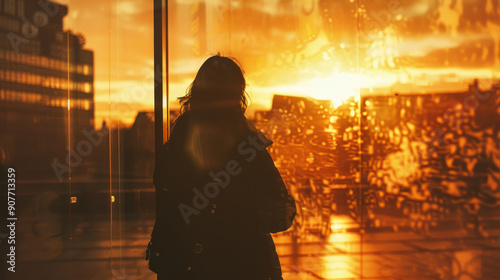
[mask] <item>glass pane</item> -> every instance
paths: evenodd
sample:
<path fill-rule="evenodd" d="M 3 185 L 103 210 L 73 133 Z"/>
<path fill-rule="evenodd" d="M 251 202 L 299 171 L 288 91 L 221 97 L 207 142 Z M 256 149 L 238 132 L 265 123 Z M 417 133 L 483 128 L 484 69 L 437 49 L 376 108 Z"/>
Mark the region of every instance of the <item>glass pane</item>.
<path fill-rule="evenodd" d="M 499 122 L 498 71 L 498 5 L 490 2 L 444 1 L 440 2 L 418 1 L 361 1 L 362 15 L 360 33 L 360 48 L 365 56 L 361 59 L 363 70 L 388 84 L 364 89 L 361 100 L 362 177 L 362 196 L 365 231 L 362 250 L 362 272 L 365 277 L 391 277 L 427 279 L 483 279 L 495 277 L 499 268 L 491 265 L 488 260 L 497 256 L 495 231 L 496 217 L 499 213 L 498 194 L 498 129 Z"/>
<path fill-rule="evenodd" d="M 134 277 L 153 279 L 155 275 L 147 269 L 144 253 L 154 221 L 154 189 L 152 185 L 152 172 L 154 165 L 154 143 L 153 92 L 154 88 L 152 3 L 136 1 L 102 1 L 96 3 L 77 1 L 0 1 L 0 132 L 1 197 L 2 228 L 0 232 L 1 256 L 1 279 L 130 279 Z M 3 185 L 7 175 L 16 180 L 14 185 Z M 5 223 L 16 223 L 8 231 Z"/>
<path fill-rule="evenodd" d="M 172 108 L 178 106 L 176 98 L 184 95 L 202 62 L 209 56 L 218 52 L 237 58 L 245 69 L 252 105 L 246 114 L 274 143 L 269 150 L 297 203 L 299 211 L 292 229 L 274 236 L 282 262 L 284 275 L 291 279 L 314 279 L 361 278 L 478 279 L 494 277 L 498 270 L 489 260 L 498 256 L 495 231 L 498 212 L 498 158 L 499 70 L 498 6 L 495 1 L 397 1 L 245 1 L 228 0 L 224 1 L 169 1 L 170 99 Z"/>
<path fill-rule="evenodd" d="M 179 109 L 176 98 L 184 95 L 187 87 L 193 80 L 197 70 L 208 56 L 218 53 L 236 58 L 242 64 L 248 86 L 247 91 L 251 97 L 251 104 L 246 114 L 262 132 L 275 143 L 268 149 L 289 190 L 296 200 L 298 212 L 291 230 L 273 235 L 280 258 L 285 279 L 342 278 L 360 277 L 360 233 L 361 224 L 360 185 L 361 181 L 359 147 L 359 88 L 367 79 L 359 70 L 358 61 L 356 3 L 347 1 L 343 4 L 330 1 L 233 1 L 169 1 L 169 61 L 170 65 L 169 88 L 171 107 Z"/>
<path fill-rule="evenodd" d="M 497 276 L 500 161 L 499 12 L 498 1 L 347 0 L 343 1 L 314 0 L 256 1 L 227 0 L 205 1 L 164 1 L 168 5 L 169 57 L 169 115 L 174 119 L 179 113 L 177 98 L 184 95 L 204 59 L 217 52 L 239 59 L 245 71 L 251 103 L 246 115 L 275 143 L 268 149 L 299 209 L 291 230 L 274 235 L 285 279 L 493 279 Z M 0 0 L 0 113 L 0 170 L 2 179 L 0 220 L 7 224 L 0 229 L 1 279 L 30 279 L 36 277 L 55 279 L 156 279 L 143 256 L 154 222 L 155 196 L 151 178 L 154 165 L 154 130 L 153 93 L 155 84 L 153 54 L 153 5 L 142 1 L 69 1 L 49 2 Z"/>

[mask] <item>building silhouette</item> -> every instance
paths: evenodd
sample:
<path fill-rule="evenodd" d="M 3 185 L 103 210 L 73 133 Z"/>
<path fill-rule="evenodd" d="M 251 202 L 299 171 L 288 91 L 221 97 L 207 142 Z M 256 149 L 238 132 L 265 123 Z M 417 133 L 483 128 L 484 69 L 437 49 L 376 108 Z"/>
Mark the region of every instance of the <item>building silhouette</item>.
<path fill-rule="evenodd" d="M 75 166 L 79 149 L 87 154 L 89 146 L 77 146 L 85 136 L 85 132 L 91 131 L 94 126 L 94 51 L 84 49 L 85 39 L 83 35 L 73 33 L 63 28 L 63 19 L 68 13 L 68 7 L 49 1 L 20 0 L 16 1 L 0 1 L 0 77 L 0 148 L 5 152 L 7 164 L 18 168 L 20 179 L 64 179 Z M 65 168 L 57 174 L 54 170 L 54 162 Z M 81 172 L 85 172 L 83 165 L 78 168 Z"/>

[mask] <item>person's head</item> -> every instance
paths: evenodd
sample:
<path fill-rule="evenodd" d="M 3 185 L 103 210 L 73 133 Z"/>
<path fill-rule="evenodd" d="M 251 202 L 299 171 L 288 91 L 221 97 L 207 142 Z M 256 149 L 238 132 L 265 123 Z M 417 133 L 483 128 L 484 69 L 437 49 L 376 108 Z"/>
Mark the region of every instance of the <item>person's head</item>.
<path fill-rule="evenodd" d="M 187 94 L 183 97 L 179 98 L 181 105 L 181 114 L 187 111 L 206 112 L 215 112 L 215 111 L 244 113 L 247 107 L 247 100 L 245 90 L 246 86 L 246 82 L 241 68 L 234 59 L 217 54 L 207 59 L 200 68 L 193 82 L 188 89 Z"/>

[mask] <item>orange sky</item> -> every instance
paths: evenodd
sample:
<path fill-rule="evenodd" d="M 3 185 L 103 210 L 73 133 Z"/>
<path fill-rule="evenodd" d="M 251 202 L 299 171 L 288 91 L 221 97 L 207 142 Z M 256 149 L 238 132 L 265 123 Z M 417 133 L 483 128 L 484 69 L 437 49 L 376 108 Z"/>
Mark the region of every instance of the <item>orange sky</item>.
<path fill-rule="evenodd" d="M 208 55 L 218 52 L 238 58 L 246 71 L 249 92 L 252 97 L 251 109 L 268 109 L 273 93 L 308 96 L 340 102 L 348 95 L 357 94 L 359 88 L 384 88 L 384 92 L 396 91 L 400 92 L 451 91 L 463 90 L 473 78 L 481 78 L 483 86 L 489 86 L 491 79 L 500 77 L 500 26 L 498 18 L 500 8 L 490 0 L 474 14 L 463 0 L 457 0 L 454 7 L 451 0 L 442 0 L 436 7 L 423 0 L 393 1 L 363 1 L 360 17 L 361 29 L 356 31 L 355 1 L 313 1 L 313 6 L 305 6 L 303 1 L 256 0 L 252 1 L 231 0 L 232 10 L 228 9 L 229 0 L 213 0 L 206 3 L 206 25 L 197 21 L 196 12 L 200 10 L 200 1 L 186 0 L 169 9 L 178 16 L 171 16 L 170 39 L 171 58 L 170 65 L 170 103 L 175 106 L 175 98 L 183 95 L 197 69 Z M 138 111 L 153 109 L 153 1 L 125 0 L 107 1 L 97 0 L 77 1 L 61 0 L 60 3 L 68 5 L 69 13 L 65 20 L 65 28 L 85 35 L 87 41 L 86 48 L 93 50 L 95 55 L 95 93 L 96 127 L 100 127 L 103 120 L 115 125 L 119 122 L 130 126 Z M 200 37 L 200 30 L 206 30 L 206 38 Z"/>
<path fill-rule="evenodd" d="M 148 88 L 154 83 L 151 74 L 153 67 L 153 10 L 152 1 L 108 1 L 96 0 L 78 1 L 64 0 L 58 2 L 68 5 L 69 12 L 65 19 L 65 28 L 69 29 L 76 33 L 83 33 L 87 39 L 85 47 L 94 51 L 95 81 L 95 118 L 96 127 L 100 127 L 103 120 L 107 120 L 109 126 L 110 118 L 130 124 L 139 110 L 149 109 L 153 108 L 153 91 Z"/>

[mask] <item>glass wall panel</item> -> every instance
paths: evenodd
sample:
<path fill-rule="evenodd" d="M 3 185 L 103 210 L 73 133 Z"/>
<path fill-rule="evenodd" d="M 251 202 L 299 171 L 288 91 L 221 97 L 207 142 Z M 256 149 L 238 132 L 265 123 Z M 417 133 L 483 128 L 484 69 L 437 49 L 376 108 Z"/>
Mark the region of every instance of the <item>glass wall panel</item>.
<path fill-rule="evenodd" d="M 296 200 L 298 212 L 293 227 L 287 231 L 273 236 L 280 256 L 285 279 L 314 279 L 359 278 L 361 271 L 363 216 L 360 145 L 360 86 L 369 84 L 377 80 L 360 70 L 360 56 L 357 13 L 358 3 L 351 1 L 169 1 L 169 89 L 171 108 L 178 109 L 176 98 L 185 94 L 187 86 L 192 82 L 197 70 L 208 56 L 218 53 L 236 58 L 245 70 L 247 90 L 252 102 L 246 114 L 262 132 L 275 143 L 268 148 L 290 192 Z"/>
<path fill-rule="evenodd" d="M 218 53 L 236 58 L 244 67 L 251 103 L 246 115 L 273 143 L 269 150 L 299 210 L 291 230 L 273 235 L 286 279 L 496 279 L 499 273 L 500 135 L 500 8 L 498 1 L 348 0 L 172 0 L 163 2 L 168 14 L 168 101 L 171 120 L 180 114 L 177 98 L 183 96 L 205 58 Z M 138 1 L 22 1 L 0 0 L 0 139 L 1 204 L 0 279 L 156 279 L 143 258 L 155 218 L 155 197 L 152 175 L 154 164 L 154 90 L 158 80 L 153 59 L 153 2 Z"/>
<path fill-rule="evenodd" d="M 498 258 L 497 241 L 498 190 L 499 60 L 498 15 L 500 11 L 497 2 L 393 0 L 373 1 L 356 0 L 334 1 L 319 0 L 257 1 L 224 0 L 220 1 L 169 1 L 169 88 L 171 107 L 177 108 L 176 98 L 183 95 L 203 61 L 209 56 L 218 52 L 239 59 L 245 71 L 252 104 L 246 114 L 274 143 L 269 149 L 289 189 L 297 201 L 298 213 L 292 229 L 274 236 L 282 262 L 285 279 L 493 279 L 500 269 L 491 260 Z"/>
<path fill-rule="evenodd" d="M 155 278 L 144 260 L 144 253 L 154 221 L 154 189 L 152 185 L 152 172 L 154 165 L 153 97 L 154 83 L 153 50 L 153 3 L 141 1 L 0 1 L 0 123 L 1 221 L 0 239 L 1 251 L 0 279 L 133 279 L 140 276 L 142 280 Z"/>
<path fill-rule="evenodd" d="M 361 1 L 362 15 L 360 19 L 360 46 L 361 70 L 384 81 L 385 85 L 363 88 L 360 101 L 362 190 L 361 199 L 363 214 L 362 276 L 367 277 L 399 277 L 403 279 L 494 279 L 500 268 L 489 261 L 499 257 L 497 244 L 498 236 L 499 193 L 498 128 L 500 123 L 499 112 L 499 71 L 498 3 L 494 1 L 474 2 L 466 1 Z"/>

